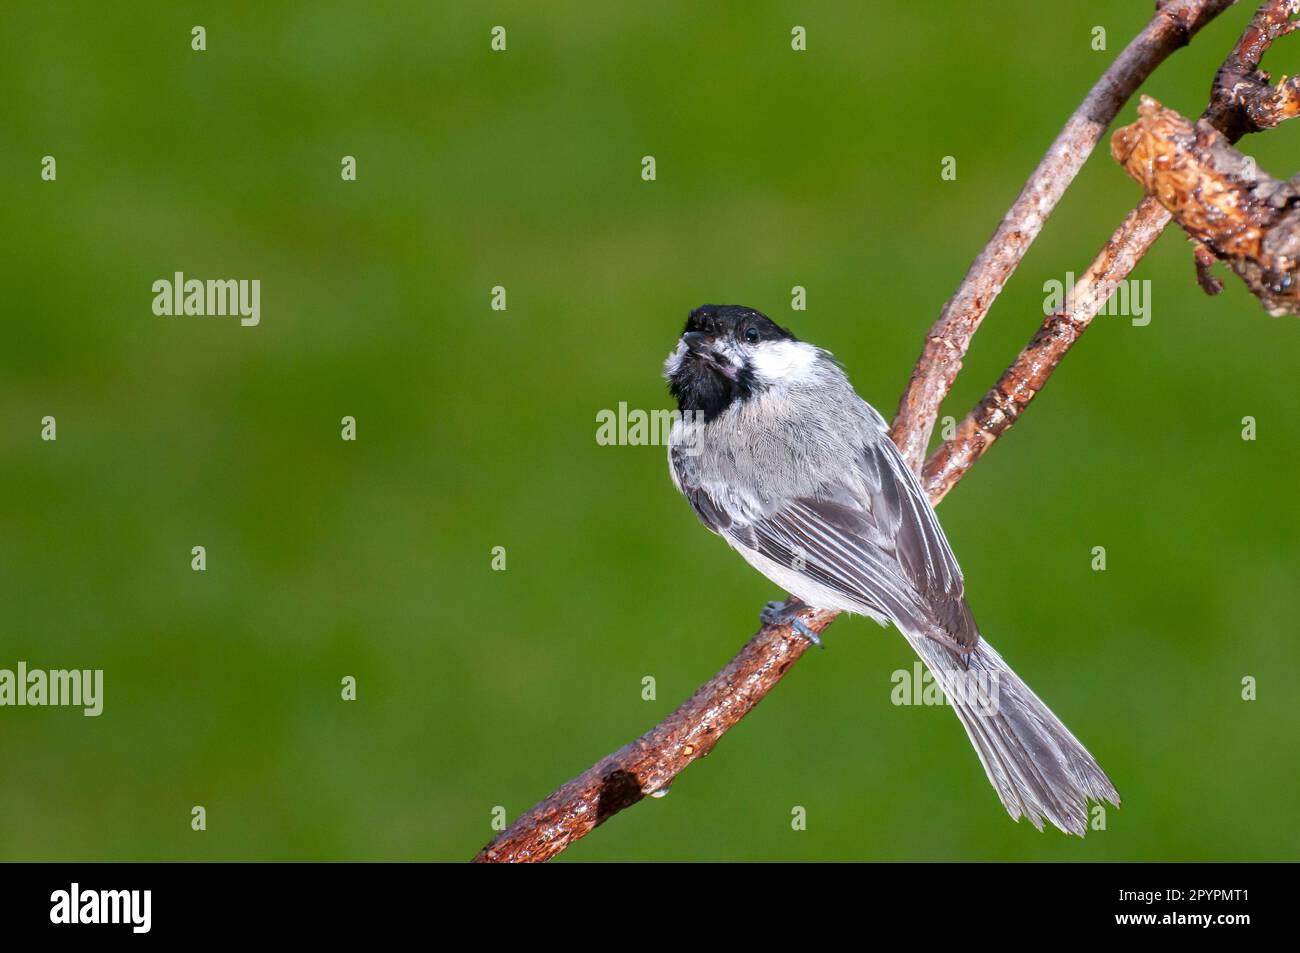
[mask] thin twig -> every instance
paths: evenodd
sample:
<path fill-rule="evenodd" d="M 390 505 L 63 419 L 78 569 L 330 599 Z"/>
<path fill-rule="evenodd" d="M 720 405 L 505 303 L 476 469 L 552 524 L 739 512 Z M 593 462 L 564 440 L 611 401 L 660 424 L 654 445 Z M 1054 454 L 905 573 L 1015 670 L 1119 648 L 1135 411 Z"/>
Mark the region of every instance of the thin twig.
<path fill-rule="evenodd" d="M 1299 25 L 1289 19 L 1300 12 L 1300 4 L 1292 0 L 1278 0 L 1263 3 L 1217 73 L 1213 84 L 1210 103 L 1203 117 L 1235 143 L 1246 134 L 1277 126 L 1279 122 L 1296 114 L 1298 88 L 1296 79 L 1283 79 L 1275 86 L 1269 86 L 1269 75 L 1260 71 L 1263 56 L 1275 41 L 1293 31 Z"/>
<path fill-rule="evenodd" d="M 1165 0 L 1144 30 L 1131 42 L 1102 75 L 1053 142 L 998 227 L 931 328 L 900 403 L 891 434 L 911 469 L 919 471 L 942 403 L 952 387 L 970 343 L 988 311 L 1060 199 L 1122 107 L 1159 64 L 1189 41 L 1203 26 L 1233 4 L 1236 0 Z"/>
<path fill-rule="evenodd" d="M 995 235 L 930 333 L 890 435 L 916 466 L 928 442 L 938 408 L 960 366 L 960 359 L 992 301 L 1106 127 L 1144 78 L 1164 59 L 1235 0 L 1164 0 L 1155 18 L 1103 76 L 1050 149 Z M 810 644 L 787 626 L 764 625 L 727 666 L 656 727 L 576 777 L 519 818 L 474 857 L 475 862 L 540 862 L 551 858 L 616 813 L 648 796 L 664 791 L 687 765 L 703 756 L 775 686 Z M 803 607 L 800 619 L 818 635 L 837 617 L 835 613 Z M 1141 256 L 1138 243 L 1145 234 L 1140 221 L 1134 223 L 1134 236 L 1113 252 L 1116 263 Z M 1096 275 L 1094 295 L 1101 295 L 1110 279 L 1104 270 Z M 1004 253 L 997 248 L 999 234 L 1013 247 Z M 943 493 L 962 476 L 969 464 L 944 486 Z M 935 504 L 944 494 L 929 490 Z"/>
<path fill-rule="evenodd" d="M 1171 221 L 1170 213 L 1153 198 L 1145 197 L 1125 219 L 1084 274 L 1067 306 L 1052 314 L 977 406 L 959 423 L 952 438 L 939 447 L 926 462 L 921 479 L 932 499 L 940 499 L 1019 417 L 1109 298 Z M 1290 91 L 1295 82 L 1284 79 L 1275 88 L 1268 85 L 1268 74 L 1259 72 L 1262 58 L 1274 41 L 1292 31 L 1291 17 L 1300 11 L 1300 0 L 1267 0 L 1258 9 L 1216 75 L 1204 119 L 1235 142 L 1234 137 L 1271 128 L 1297 112 Z M 1198 247 L 1196 262 L 1202 286 L 1211 291 L 1215 280 L 1207 274 L 1204 253 Z"/>
<path fill-rule="evenodd" d="M 1156 240 L 1170 220 L 1169 213 L 1155 201 L 1148 198 L 1131 212 L 1078 282 L 1066 306 L 1050 316 L 995 385 L 958 425 L 952 437 L 939 447 L 927 461 L 921 478 L 931 500 L 940 501 L 1001 434 L 1013 425 L 1109 297 Z"/>

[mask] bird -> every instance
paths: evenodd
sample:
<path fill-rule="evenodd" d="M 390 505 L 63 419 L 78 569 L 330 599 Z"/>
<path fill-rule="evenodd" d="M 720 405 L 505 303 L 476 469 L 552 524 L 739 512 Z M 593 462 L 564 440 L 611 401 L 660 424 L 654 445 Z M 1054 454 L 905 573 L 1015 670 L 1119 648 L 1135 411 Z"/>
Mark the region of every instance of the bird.
<path fill-rule="evenodd" d="M 981 635 L 967 600 L 962 572 L 926 493 L 890 438 L 884 418 L 855 391 L 841 364 L 829 352 L 800 339 L 753 307 L 705 304 L 691 311 L 681 336 L 665 362 L 664 375 L 678 411 L 667 441 L 671 479 L 705 527 L 719 536 L 761 574 L 810 607 L 860 615 L 898 629 L 938 683 L 963 726 L 996 793 L 1013 820 L 1025 817 L 1041 832 L 1045 820 L 1066 833 L 1084 836 L 1088 827 L 1090 802 L 1120 805 L 1118 791 L 1090 753 Z M 765 623 L 789 625 L 820 646 L 820 639 L 796 616 L 801 606 L 770 601 L 760 617 Z"/>

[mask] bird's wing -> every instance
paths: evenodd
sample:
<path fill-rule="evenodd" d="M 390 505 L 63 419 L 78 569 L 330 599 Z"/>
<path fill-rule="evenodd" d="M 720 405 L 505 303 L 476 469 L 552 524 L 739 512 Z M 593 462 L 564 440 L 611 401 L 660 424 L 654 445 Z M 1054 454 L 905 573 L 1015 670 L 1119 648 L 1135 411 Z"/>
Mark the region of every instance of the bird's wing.
<path fill-rule="evenodd" d="M 733 525 L 734 519 L 725 504 L 722 493 L 708 491 L 701 482 L 696 458 L 678 446 L 671 446 L 669 452 L 669 468 L 674 484 L 687 500 L 701 523 L 714 534 L 723 534 Z"/>
<path fill-rule="evenodd" d="M 718 518 L 724 508 L 697 486 L 692 503 L 698 513 L 707 512 L 727 538 L 798 572 L 913 631 L 965 649 L 978 643 L 978 632 L 965 601 L 962 574 L 925 494 L 890 441 L 872 440 L 858 457 L 856 479 L 832 478 L 813 496 L 792 500 L 757 519 Z"/>

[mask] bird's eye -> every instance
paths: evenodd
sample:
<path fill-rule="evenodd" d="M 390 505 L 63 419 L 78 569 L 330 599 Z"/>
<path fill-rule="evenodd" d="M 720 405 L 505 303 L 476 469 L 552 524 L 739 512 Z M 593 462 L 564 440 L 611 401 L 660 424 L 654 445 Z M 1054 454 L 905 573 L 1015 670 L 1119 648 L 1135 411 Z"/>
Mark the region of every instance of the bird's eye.
<path fill-rule="evenodd" d="M 760 339 L 760 333 L 755 327 L 749 327 L 744 332 L 744 340 L 750 344 L 756 344 Z"/>

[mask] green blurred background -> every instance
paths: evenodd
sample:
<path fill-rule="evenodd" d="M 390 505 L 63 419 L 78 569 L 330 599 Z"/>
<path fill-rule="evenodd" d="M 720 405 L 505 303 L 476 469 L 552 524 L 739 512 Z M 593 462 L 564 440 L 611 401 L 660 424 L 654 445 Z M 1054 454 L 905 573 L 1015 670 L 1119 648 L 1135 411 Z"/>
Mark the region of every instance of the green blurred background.
<path fill-rule="evenodd" d="M 659 368 L 690 308 L 705 301 L 749 303 L 837 354 L 866 398 L 891 415 L 928 327 L 1067 115 L 1150 13 L 1151 3 L 950 2 L 917 9 L 891 3 L 429 4 L 7 4 L 0 40 L 3 330 L 0 369 L 0 666 L 104 668 L 105 711 L 0 708 L 0 857 L 7 859 L 467 859 L 490 838 L 493 806 L 515 815 L 670 712 L 750 637 L 763 602 L 780 594 L 700 526 L 669 483 L 662 447 L 598 447 L 594 415 L 603 408 L 669 406 Z M 849 619 L 664 799 L 637 805 L 573 847 L 563 860 L 1016 859 L 1297 859 L 1296 539 L 1297 321 L 1268 318 L 1232 277 L 1217 300 L 1196 289 L 1188 243 L 1171 231 L 1137 269 L 1153 296 L 1150 326 L 1101 316 L 1034 407 L 940 508 L 984 632 L 1109 770 L 1125 801 L 1085 842 L 1009 822 L 951 712 L 890 704 L 890 673 L 913 665 L 902 638 Z M 1102 147 L 1086 167 L 987 319 L 944 413 L 961 416 L 1043 320 L 1044 282 L 1082 271 L 1139 194 Z M 180 270 L 193 277 L 260 278 L 263 322 L 152 315 L 150 283 Z M 1186 114 L 1202 109 L 1214 70 L 1250 15 L 1250 4 L 1229 11 L 1161 69 L 1144 90 Z M 1295 172 L 1300 122 L 1243 144 L 1278 177 Z M 1292 72 L 1300 47 L 1285 41 L 1264 65 Z M 490 52 L 489 29 L 507 26 L 508 52 Z M 340 181 L 341 156 L 357 156 L 358 181 Z M 508 288 L 507 312 L 488 308 L 492 285 Z M 808 288 L 807 312 L 790 311 L 791 286 Z M 38 438 L 45 414 L 58 418 L 58 442 Z M 790 51 L 793 25 L 807 27 L 808 52 Z M 342 676 L 358 678 L 358 701 L 340 701 Z M 358 441 L 340 440 L 341 416 L 357 417 Z M 208 831 L 190 830 L 191 806 L 207 807 Z M 207 546 L 207 572 L 189 569 L 193 545 Z M 192 25 L 207 28 L 207 52 L 190 50 Z M 644 154 L 657 157 L 657 182 L 640 180 Z M 506 546 L 508 570 L 491 571 L 491 547 Z M 56 183 L 38 176 L 45 154 L 58 159 Z M 1258 701 L 1240 700 L 1245 675 L 1259 679 Z M 1092 27 L 1106 27 L 1109 50 L 1092 50 Z M 1240 439 L 1245 415 L 1258 419 L 1258 440 Z M 791 830 L 793 806 L 807 809 L 807 831 Z M 1107 572 L 1089 567 L 1097 545 L 1108 549 Z M 957 158 L 957 181 L 939 178 L 946 155 Z"/>

